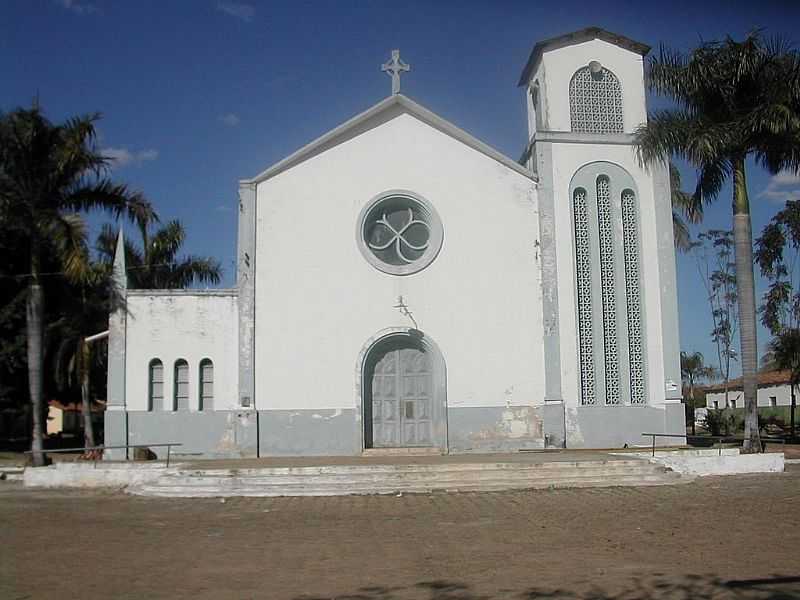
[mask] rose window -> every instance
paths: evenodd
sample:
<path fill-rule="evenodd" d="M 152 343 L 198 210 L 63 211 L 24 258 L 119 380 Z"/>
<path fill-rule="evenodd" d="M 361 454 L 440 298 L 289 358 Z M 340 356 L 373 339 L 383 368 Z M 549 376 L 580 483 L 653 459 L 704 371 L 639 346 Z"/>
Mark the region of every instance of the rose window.
<path fill-rule="evenodd" d="M 442 229 L 441 224 L 433 208 L 427 201 L 416 195 L 409 192 L 393 192 L 379 196 L 367 205 L 362 212 L 359 222 L 358 243 L 363 256 L 374 266 L 384 272 L 397 275 L 403 275 L 417 272 L 432 262 L 441 247 L 442 239 Z"/>

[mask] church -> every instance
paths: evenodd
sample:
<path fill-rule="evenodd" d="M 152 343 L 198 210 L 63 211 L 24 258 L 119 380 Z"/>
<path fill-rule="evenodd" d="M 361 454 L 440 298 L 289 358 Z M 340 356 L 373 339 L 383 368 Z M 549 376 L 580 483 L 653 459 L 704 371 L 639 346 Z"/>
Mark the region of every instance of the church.
<path fill-rule="evenodd" d="M 108 394 L 105 422 L 105 445 L 180 443 L 177 454 L 214 457 L 510 452 L 547 448 L 611 448 L 647 444 L 644 432 L 675 434 L 686 432 L 680 389 L 677 294 L 668 166 L 638 164 L 632 134 L 647 119 L 643 65 L 649 46 L 595 26 L 536 43 L 518 81 L 527 105 L 527 144 L 518 161 L 508 157 L 399 92 L 401 76 L 408 68 L 395 50 L 383 69 L 391 77 L 393 94 L 239 185 L 237 281 L 235 289 L 127 290 L 120 236 L 114 274 L 127 299 L 127 308 L 110 314 Z M 108 450 L 107 458 L 125 458 L 125 450 Z"/>

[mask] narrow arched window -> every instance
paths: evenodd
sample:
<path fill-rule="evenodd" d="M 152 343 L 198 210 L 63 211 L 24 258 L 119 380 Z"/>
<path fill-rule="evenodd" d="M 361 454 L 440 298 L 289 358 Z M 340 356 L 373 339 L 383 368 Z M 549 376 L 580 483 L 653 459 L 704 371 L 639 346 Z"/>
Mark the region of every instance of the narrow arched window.
<path fill-rule="evenodd" d="M 155 409 L 162 409 L 164 397 L 163 394 L 163 365 L 160 359 L 154 359 L 149 362 L 148 377 L 148 399 L 147 410 L 152 411 Z"/>
<path fill-rule="evenodd" d="M 569 93 L 571 128 L 572 132 L 605 133 L 623 133 L 623 118 L 622 95 L 619 81 L 613 73 L 593 60 L 589 65 L 578 70 L 573 76 L 570 82 Z"/>
<path fill-rule="evenodd" d="M 174 389 L 173 410 L 188 410 L 189 406 L 189 369 L 188 364 L 184 359 L 180 359 L 175 362 L 174 371 Z"/>
<path fill-rule="evenodd" d="M 581 404 L 596 404 L 594 363 L 592 304 L 592 275 L 587 195 L 585 189 L 579 188 L 573 192 L 573 204 L 575 239 L 579 347 L 581 395 Z"/>
<path fill-rule="evenodd" d="M 576 297 L 577 369 L 580 376 L 581 403 L 612 406 L 621 404 L 646 405 L 648 396 L 646 327 L 644 318 L 646 307 L 642 274 L 642 249 L 639 200 L 632 176 L 618 165 L 603 160 L 583 165 L 574 175 L 569 189 L 572 196 L 575 239 Z"/>
<path fill-rule="evenodd" d="M 605 175 L 600 175 L 596 181 L 600 268 L 600 274 L 604 339 L 606 398 L 606 404 L 618 404 L 620 399 L 619 380 L 619 360 L 617 342 L 616 280 L 614 251 L 615 245 L 611 202 L 610 179 Z"/>
<path fill-rule="evenodd" d="M 623 239 L 628 331 L 629 359 L 630 363 L 630 382 L 631 402 L 635 404 L 641 404 L 645 402 L 645 389 L 642 324 L 642 314 L 639 257 L 639 230 L 635 192 L 626 188 L 621 195 L 621 209 L 623 228 Z"/>
<path fill-rule="evenodd" d="M 199 367 L 199 410 L 214 410 L 214 371 L 213 362 L 207 358 L 201 361 Z"/>

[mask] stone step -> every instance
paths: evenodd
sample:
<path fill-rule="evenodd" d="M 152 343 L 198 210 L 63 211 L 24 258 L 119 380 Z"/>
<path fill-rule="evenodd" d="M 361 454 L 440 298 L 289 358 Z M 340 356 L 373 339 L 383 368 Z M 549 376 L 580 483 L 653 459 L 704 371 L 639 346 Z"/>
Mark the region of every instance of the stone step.
<path fill-rule="evenodd" d="M 520 489 L 541 489 L 665 485 L 691 481 L 671 473 L 654 473 L 649 475 L 587 476 L 555 481 L 538 480 L 532 481 L 515 478 L 498 478 L 444 482 L 414 482 L 376 483 L 368 485 L 356 485 L 344 483 L 323 485 L 315 482 L 279 485 L 250 485 L 246 482 L 231 480 L 229 485 L 170 485 L 165 482 L 129 488 L 129 493 L 148 496 L 181 497 L 229 497 L 233 496 L 252 497 L 364 495 L 382 495 L 402 493 L 428 493 L 437 491 L 456 492 L 497 491 Z"/>
<path fill-rule="evenodd" d="M 649 470 L 658 467 L 644 460 L 626 460 L 529 463 L 474 463 L 375 465 L 329 465 L 298 467 L 273 467 L 234 469 L 200 469 L 182 468 L 170 471 L 170 473 L 201 477 L 206 476 L 239 476 L 260 475 L 293 476 L 348 475 L 364 473 L 376 474 L 405 473 L 422 473 L 427 472 L 441 474 L 451 472 L 475 472 L 500 470 L 515 471 L 535 471 L 550 472 L 574 469 L 586 470 L 600 468 L 609 469 L 632 470 L 636 469 Z"/>
<path fill-rule="evenodd" d="M 16 466 L 12 467 L 0 467 L 0 481 L 22 481 L 24 473 L 24 467 Z"/>
<path fill-rule="evenodd" d="M 611 477 L 623 475 L 640 476 L 663 473 L 663 467 L 646 464 L 627 467 L 605 465 L 592 468 L 546 469 L 513 469 L 503 468 L 474 471 L 466 470 L 453 470 L 440 472 L 432 471 L 389 470 L 380 472 L 355 470 L 336 473 L 279 473 L 253 470 L 247 473 L 231 471 L 195 473 L 175 472 L 165 474 L 161 479 L 165 484 L 176 485 L 223 485 L 230 481 L 246 482 L 251 485 L 276 485 L 317 483 L 324 484 L 348 483 L 352 484 L 367 483 L 432 481 L 445 482 L 465 480 L 482 480 L 501 477 L 532 481 L 537 480 L 555 481 L 587 476 L 600 477 L 606 476 Z"/>

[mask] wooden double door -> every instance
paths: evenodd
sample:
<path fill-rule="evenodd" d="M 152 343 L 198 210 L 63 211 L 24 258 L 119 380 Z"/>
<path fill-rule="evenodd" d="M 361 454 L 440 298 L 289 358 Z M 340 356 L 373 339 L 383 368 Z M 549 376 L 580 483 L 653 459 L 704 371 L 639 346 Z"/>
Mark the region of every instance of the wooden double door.
<path fill-rule="evenodd" d="M 435 436 L 436 419 L 439 413 L 434 386 L 434 366 L 430 353 L 421 348 L 393 344 L 376 351 L 366 375 L 368 380 L 367 414 L 367 427 L 366 446 L 377 448 L 406 447 L 428 447 L 436 445 Z"/>

